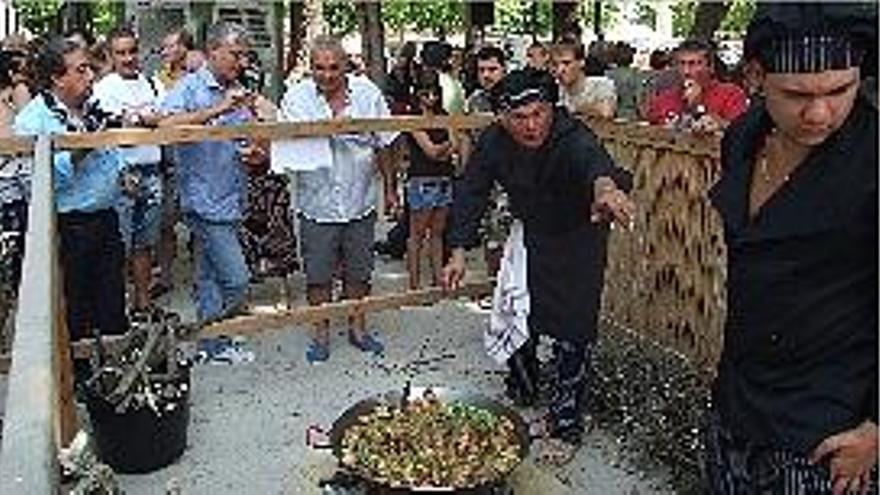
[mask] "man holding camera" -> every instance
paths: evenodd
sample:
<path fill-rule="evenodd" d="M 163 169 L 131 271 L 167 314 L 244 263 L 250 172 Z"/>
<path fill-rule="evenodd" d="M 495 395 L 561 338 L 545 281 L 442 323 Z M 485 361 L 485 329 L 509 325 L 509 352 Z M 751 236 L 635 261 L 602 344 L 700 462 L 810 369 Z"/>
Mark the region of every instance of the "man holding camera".
<path fill-rule="evenodd" d="M 59 253 L 63 273 L 67 325 L 72 340 L 101 335 L 116 335 L 125 333 L 128 327 L 124 305 L 124 251 L 119 234 L 117 214 L 114 208 L 119 199 L 125 163 L 117 148 L 104 148 L 55 151 L 52 156 L 54 180 L 55 203 L 58 214 Z M 108 125 L 107 115 L 89 100 L 94 78 L 86 49 L 75 41 L 59 37 L 49 41 L 42 49 L 36 61 L 39 93 L 17 116 L 14 123 L 15 133 L 22 135 L 57 134 L 100 131 Z M 87 363 L 83 360 L 74 362 L 77 369 L 83 371 Z"/>
<path fill-rule="evenodd" d="M 196 304 L 199 323 L 206 324 L 241 312 L 244 306 L 249 275 L 238 234 L 246 197 L 247 180 L 244 165 L 264 162 L 266 151 L 246 140 L 236 141 L 205 141 L 183 144 L 178 147 L 181 211 L 185 221 L 195 236 L 196 246 Z M 249 45 L 245 28 L 235 24 L 222 22 L 209 28 L 206 44 L 208 60 L 199 70 L 184 77 L 170 92 L 162 103 L 162 111 L 168 115 L 159 122 L 160 126 L 191 124 L 215 126 L 235 126 L 254 120 L 254 94 L 244 89 L 239 80 L 246 63 Z"/>

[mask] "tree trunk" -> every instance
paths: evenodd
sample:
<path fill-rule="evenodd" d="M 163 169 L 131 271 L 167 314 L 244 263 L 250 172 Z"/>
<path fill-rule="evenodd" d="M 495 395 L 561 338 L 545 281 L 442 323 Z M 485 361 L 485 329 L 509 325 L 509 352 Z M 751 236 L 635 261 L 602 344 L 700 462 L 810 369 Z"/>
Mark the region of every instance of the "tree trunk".
<path fill-rule="evenodd" d="M 194 28 L 193 36 L 197 46 L 204 46 L 208 28 L 213 22 L 213 13 L 214 1 L 196 1 L 190 3 L 190 10 Z"/>
<path fill-rule="evenodd" d="M 604 40 L 604 34 L 602 26 L 602 18 L 603 4 L 601 0 L 595 0 L 593 3 L 593 18 L 592 20 L 594 33 L 597 39 L 601 41 Z"/>
<path fill-rule="evenodd" d="M 287 73 L 286 68 L 286 54 L 284 48 L 285 44 L 284 21 L 285 10 L 283 1 L 279 0 L 273 0 L 271 4 L 271 37 L 273 45 L 273 55 L 274 61 L 271 73 L 269 79 L 270 82 L 269 93 L 274 101 L 278 101 L 280 96 L 284 94 L 285 88 L 283 82 Z"/>
<path fill-rule="evenodd" d="M 731 5 L 730 1 L 719 2 L 702 0 L 698 2 L 695 13 L 694 22 L 689 35 L 692 38 L 710 40 L 726 15 Z"/>
<path fill-rule="evenodd" d="M 68 1 L 64 3 L 61 11 L 62 19 L 62 30 L 64 33 L 79 32 L 83 34 L 86 38 L 90 40 L 92 35 L 92 4 L 88 2 L 80 2 Z"/>
<path fill-rule="evenodd" d="M 465 37 L 465 46 L 474 46 L 475 32 L 475 27 L 473 21 L 474 17 L 473 12 L 473 2 L 466 2 L 463 7 L 463 21 Z"/>
<path fill-rule="evenodd" d="M 308 48 L 309 40 L 321 34 L 326 34 L 328 31 L 323 15 L 323 7 L 322 0 L 305 0 L 306 20 L 306 25 L 305 48 Z"/>
<path fill-rule="evenodd" d="M 564 36 L 573 36 L 579 39 L 582 33 L 579 23 L 578 12 L 578 1 L 565 0 L 552 3 L 552 33 L 554 39 L 559 39 Z"/>
<path fill-rule="evenodd" d="M 127 23 L 129 19 L 126 16 L 126 3 L 122 1 L 118 1 L 111 4 L 112 13 L 114 20 L 114 25 L 118 25 L 123 23 Z"/>
<path fill-rule="evenodd" d="M 294 1 L 289 4 L 289 19 L 290 25 L 289 42 L 289 49 L 286 59 L 286 66 L 284 72 L 286 74 L 295 69 L 300 62 L 306 58 L 302 52 L 304 45 L 304 38 L 306 34 L 307 21 L 306 16 L 306 3 L 299 1 Z"/>
<path fill-rule="evenodd" d="M 386 67 L 384 53 L 384 31 L 381 19 L 381 6 L 379 2 L 369 1 L 360 1 L 357 5 L 359 16 L 360 31 L 362 38 L 362 52 L 368 76 L 380 87 L 384 87 L 386 72 Z"/>

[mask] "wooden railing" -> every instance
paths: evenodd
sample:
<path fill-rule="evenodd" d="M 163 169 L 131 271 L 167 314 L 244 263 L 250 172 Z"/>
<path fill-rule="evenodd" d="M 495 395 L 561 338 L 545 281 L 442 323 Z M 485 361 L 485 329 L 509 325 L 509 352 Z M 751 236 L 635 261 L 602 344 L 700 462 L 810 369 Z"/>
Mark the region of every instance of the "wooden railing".
<path fill-rule="evenodd" d="M 54 198 L 52 192 L 51 141 L 45 136 L 37 139 L 34 152 L 34 170 L 26 240 L 27 248 L 23 263 L 23 277 L 19 292 L 19 302 L 15 317 L 16 334 L 14 338 L 0 453 L 0 494 L 39 494 L 56 492 L 58 477 L 57 446 L 69 439 L 73 425 L 69 422 L 72 417 L 71 395 L 63 393 L 62 375 L 66 353 L 55 352 L 65 333 L 61 331 L 60 291 L 55 230 Z"/>
<path fill-rule="evenodd" d="M 603 317 L 685 354 L 709 370 L 720 348 L 720 323 L 723 317 L 724 253 L 718 221 L 705 199 L 707 189 L 717 175 L 718 137 L 697 137 L 637 124 L 604 122 L 589 122 L 618 163 L 634 172 L 636 186 L 632 194 L 639 208 L 634 232 L 617 231 L 611 236 L 603 306 Z M 275 139 L 350 133 L 446 128 L 462 130 L 485 127 L 491 120 L 490 116 L 449 116 L 428 118 L 415 117 L 288 124 L 255 124 L 236 127 L 183 126 L 156 130 L 126 129 L 38 138 L 37 142 L 23 138 L 0 139 L 1 152 L 35 152 L 35 167 L 25 262 L 17 315 L 0 458 L 0 493 L 47 493 L 57 490 L 57 447 L 71 438 L 73 424 L 67 334 L 60 316 L 61 297 L 57 271 L 51 165 L 51 150 L 155 143 L 162 144 L 243 138 Z M 352 304 L 338 303 L 325 309 L 330 315 L 389 309 L 414 302 L 434 302 L 445 295 L 431 290 L 407 295 L 391 295 L 385 299 Z M 316 308 L 300 308 L 263 319 L 279 325 L 316 318 Z M 232 323 L 232 328 L 249 328 L 258 316 Z M 467 286 L 465 293 L 486 292 L 486 283 Z"/>

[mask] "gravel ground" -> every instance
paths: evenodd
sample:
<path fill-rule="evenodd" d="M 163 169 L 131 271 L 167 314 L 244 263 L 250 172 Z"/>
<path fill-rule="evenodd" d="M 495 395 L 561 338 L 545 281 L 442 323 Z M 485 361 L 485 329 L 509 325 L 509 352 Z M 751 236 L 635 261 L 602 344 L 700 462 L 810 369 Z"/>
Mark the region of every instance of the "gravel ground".
<path fill-rule="evenodd" d="M 316 483 L 333 471 L 336 462 L 328 451 L 310 449 L 304 442 L 306 428 L 313 424 L 328 426 L 345 409 L 365 397 L 402 387 L 407 380 L 418 386 L 449 386 L 502 400 L 502 369 L 483 354 L 481 331 L 489 316 L 467 301 L 446 301 L 431 307 L 406 308 L 371 315 L 369 325 L 380 332 L 387 347 L 384 359 L 365 356 L 348 344 L 342 326 L 335 327 L 329 362 L 310 366 L 303 357 L 308 340 L 308 329 L 299 327 L 268 331 L 249 339 L 248 346 L 255 354 L 255 362 L 232 365 L 201 364 L 194 368 L 192 378 L 191 413 L 187 450 L 175 464 L 150 474 L 119 476 L 125 494 L 160 494 L 171 488 L 185 494 L 298 494 L 321 493 Z M 516 494 L 670 494 L 668 471 L 634 466 L 617 435 L 597 427 L 588 436 L 573 462 L 561 469 L 540 468 L 527 459 L 512 477 Z M 401 290 L 407 282 L 402 261 L 378 260 L 375 293 Z M 181 313 L 186 321 L 194 317 L 187 290 L 180 287 L 162 302 Z M 282 293 L 276 280 L 256 286 L 252 299 L 261 306 L 275 304 Z M 302 279 L 294 276 L 295 304 L 303 304 Z M 5 398 L 5 376 L 0 379 L 0 406 Z M 475 277 L 483 274 L 474 252 Z"/>
<path fill-rule="evenodd" d="M 316 482 L 334 471 L 335 461 L 329 452 L 310 449 L 304 442 L 306 428 L 312 424 L 327 426 L 345 409 L 365 397 L 402 387 L 409 380 L 416 386 L 449 386 L 502 400 L 502 369 L 483 353 L 481 329 L 487 322 L 487 314 L 468 301 L 447 301 L 431 307 L 416 307 L 374 314 L 368 320 L 369 327 L 380 331 L 387 348 L 384 358 L 366 357 L 347 343 L 343 327 L 335 327 L 329 362 L 310 366 L 303 356 L 308 340 L 308 329 L 299 327 L 268 331 L 247 342 L 257 357 L 253 363 L 230 365 L 199 365 L 194 368 L 188 448 L 181 459 L 173 465 L 151 474 L 120 476 L 126 494 L 159 494 L 170 484 L 189 494 L 285 493 L 296 494 L 321 493 Z M 616 437 L 598 428 L 590 433 L 576 458 L 566 468 L 550 470 L 526 461 L 514 477 L 517 494 L 652 494 L 672 493 L 665 487 L 666 477 L 662 471 L 646 472 L 629 465 Z M 380 260 L 377 267 L 376 293 L 401 290 L 406 280 L 403 262 Z M 268 305 L 281 294 L 278 284 L 271 281 L 255 289 L 253 298 Z M 169 302 L 189 317 L 185 295 L 179 293 Z M 293 280 L 298 305 L 302 303 L 302 279 Z M 475 255 L 475 277 L 483 274 Z"/>

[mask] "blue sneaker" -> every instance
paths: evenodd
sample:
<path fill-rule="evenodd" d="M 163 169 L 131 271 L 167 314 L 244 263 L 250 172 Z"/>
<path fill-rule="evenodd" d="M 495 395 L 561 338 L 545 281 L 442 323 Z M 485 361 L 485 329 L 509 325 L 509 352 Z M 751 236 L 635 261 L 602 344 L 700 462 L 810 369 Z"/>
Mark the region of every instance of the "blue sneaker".
<path fill-rule="evenodd" d="M 376 355 L 382 354 L 384 350 L 384 345 L 376 338 L 368 332 L 364 333 L 360 340 L 355 338 L 353 332 L 349 331 L 348 335 L 348 339 L 351 344 L 352 345 L 363 352 L 370 352 Z"/>
<path fill-rule="evenodd" d="M 324 362 L 328 360 L 330 354 L 328 345 L 312 340 L 306 351 L 306 358 L 308 362 L 312 364 L 320 362 Z"/>

